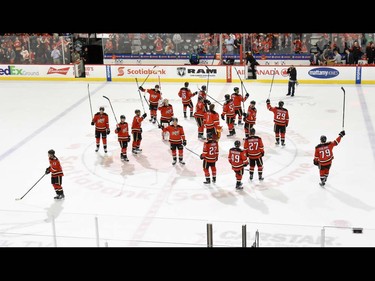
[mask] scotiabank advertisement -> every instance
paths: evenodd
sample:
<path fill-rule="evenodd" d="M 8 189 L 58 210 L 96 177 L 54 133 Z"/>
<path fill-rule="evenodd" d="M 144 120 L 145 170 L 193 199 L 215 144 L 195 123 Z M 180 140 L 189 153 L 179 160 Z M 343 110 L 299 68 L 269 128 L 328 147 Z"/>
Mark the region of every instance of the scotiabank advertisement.
<path fill-rule="evenodd" d="M 187 65 L 173 66 L 170 65 L 166 66 L 161 65 L 155 66 L 139 65 L 133 66 L 115 65 L 111 65 L 111 75 L 112 81 L 117 81 L 126 80 L 130 81 L 136 78 L 145 79 L 147 76 L 150 81 L 155 81 L 155 79 L 162 79 L 166 82 L 170 82 L 189 79 L 192 80 L 207 80 L 209 77 L 210 81 L 216 81 L 218 82 L 226 79 L 226 67 L 224 66 Z"/>

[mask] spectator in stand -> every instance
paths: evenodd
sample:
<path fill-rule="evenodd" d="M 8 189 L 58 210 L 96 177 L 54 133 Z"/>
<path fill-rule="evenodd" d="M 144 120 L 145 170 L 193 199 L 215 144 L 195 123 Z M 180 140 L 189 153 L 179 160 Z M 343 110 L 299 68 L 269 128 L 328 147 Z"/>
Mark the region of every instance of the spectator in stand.
<path fill-rule="evenodd" d="M 375 46 L 374 42 L 371 41 L 366 48 L 366 56 L 368 61 L 366 62 L 369 64 L 374 64 L 375 50 Z"/>
<path fill-rule="evenodd" d="M 88 47 L 87 46 L 83 48 L 85 49 L 83 49 L 81 58 L 82 58 L 84 64 L 88 63 L 88 57 L 89 59 L 88 51 Z"/>
<path fill-rule="evenodd" d="M 334 58 L 330 61 L 334 64 L 340 64 L 342 63 L 342 59 L 340 54 L 339 53 L 337 49 L 335 49 L 334 52 Z"/>
<path fill-rule="evenodd" d="M 349 49 L 345 49 L 346 57 L 345 61 L 347 65 L 353 65 L 354 63 L 354 58 L 352 53 Z"/>
<path fill-rule="evenodd" d="M 4 64 L 6 63 L 6 59 L 5 52 L 3 48 L 0 48 L 0 64 Z"/>
<path fill-rule="evenodd" d="M 314 52 L 316 53 L 311 54 L 310 61 L 310 65 L 321 65 L 321 62 L 319 52 Z"/>
<path fill-rule="evenodd" d="M 326 65 L 327 65 L 328 62 L 331 58 L 332 60 L 332 52 L 331 47 L 330 45 L 326 45 L 326 47 L 323 52 L 321 58 L 321 59 L 323 63 L 321 64 Z"/>
<path fill-rule="evenodd" d="M 354 64 L 358 64 L 358 62 L 362 55 L 361 47 L 359 46 L 358 41 L 355 41 L 352 47 L 352 51 L 354 62 Z"/>
<path fill-rule="evenodd" d="M 80 55 L 77 49 L 74 49 L 74 50 L 72 54 L 71 59 L 72 63 L 80 63 L 81 59 Z"/>
<path fill-rule="evenodd" d="M 53 63 L 56 64 L 61 64 L 61 63 L 60 59 L 61 55 L 60 51 L 58 50 L 56 46 L 55 46 L 52 51 L 51 54 L 52 60 L 53 58 Z"/>
<path fill-rule="evenodd" d="M 13 51 L 13 47 L 8 47 L 8 49 L 6 53 L 6 58 L 8 63 L 13 64 L 15 63 L 15 59 L 16 55 L 14 49 Z"/>
<path fill-rule="evenodd" d="M 166 38 L 166 42 L 165 51 L 166 54 L 173 54 L 174 52 L 174 45 L 171 39 L 170 38 Z"/>
<path fill-rule="evenodd" d="M 30 63 L 29 59 L 30 55 L 28 51 L 25 47 L 26 46 L 22 46 L 21 51 L 20 53 L 22 57 L 21 62 L 22 63 L 26 64 Z"/>

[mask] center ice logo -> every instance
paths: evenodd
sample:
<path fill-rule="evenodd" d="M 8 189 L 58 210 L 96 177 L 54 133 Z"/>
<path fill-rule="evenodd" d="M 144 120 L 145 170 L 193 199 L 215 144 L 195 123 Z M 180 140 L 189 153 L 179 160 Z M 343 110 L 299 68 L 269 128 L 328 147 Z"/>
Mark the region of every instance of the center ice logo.
<path fill-rule="evenodd" d="M 311 69 L 308 73 L 310 76 L 315 78 L 322 79 L 326 79 L 333 78 L 339 75 L 339 71 L 335 69 L 322 67 L 323 68 L 317 68 Z"/>

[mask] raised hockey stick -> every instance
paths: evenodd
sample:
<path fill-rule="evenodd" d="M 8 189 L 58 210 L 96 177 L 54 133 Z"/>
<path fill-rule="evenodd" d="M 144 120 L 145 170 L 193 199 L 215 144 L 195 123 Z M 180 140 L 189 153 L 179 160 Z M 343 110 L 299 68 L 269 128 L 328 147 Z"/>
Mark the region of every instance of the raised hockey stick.
<path fill-rule="evenodd" d="M 142 87 L 149 77 L 152 72 L 153 71 L 151 71 L 141 85 L 141 87 Z M 156 65 L 155 65 L 152 70 L 156 67 L 158 66 Z"/>
<path fill-rule="evenodd" d="M 196 155 L 200 158 L 200 155 L 191 150 L 185 146 L 186 149 L 192 153 Z"/>
<path fill-rule="evenodd" d="M 248 93 L 246 89 L 242 79 L 237 70 L 235 66 L 234 68 L 241 82 L 241 92 L 242 98 L 243 108 L 243 112 L 245 112 L 245 108 L 243 94 L 243 90 L 244 88 L 247 95 Z"/>
<path fill-rule="evenodd" d="M 90 108 L 91 114 L 92 119 L 93 119 L 93 115 L 92 106 L 90 94 L 89 84 L 87 84 L 88 95 L 89 99 Z"/>
<path fill-rule="evenodd" d="M 150 105 L 145 96 L 143 95 L 144 98 L 148 106 L 150 107 Z M 160 124 L 158 120 L 157 119 L 156 117 L 156 121 L 158 125 L 159 128 L 160 126 Z M 143 103 L 142 104 L 143 106 Z"/>
<path fill-rule="evenodd" d="M 206 92 L 208 93 L 209 79 L 210 70 L 206 64 L 205 66 L 207 69 L 207 79 Z"/>
<path fill-rule="evenodd" d="M 341 88 L 344 94 L 343 97 L 343 111 L 342 124 L 342 128 L 344 131 L 344 127 L 345 113 L 345 90 L 342 86 Z"/>
<path fill-rule="evenodd" d="M 116 124 L 120 123 L 117 121 L 116 115 L 113 109 L 111 102 L 109 98 L 105 96 L 102 97 L 106 99 L 110 102 L 109 103 L 111 108 L 114 115 L 115 121 L 116 119 Z"/>
<path fill-rule="evenodd" d="M 160 76 L 158 74 L 158 82 L 160 91 L 161 91 L 161 87 Z"/>
<path fill-rule="evenodd" d="M 268 98 L 269 100 L 270 96 L 272 89 L 274 78 L 276 72 L 276 68 L 274 68 L 274 71 L 271 84 L 269 93 Z"/>
<path fill-rule="evenodd" d="M 139 86 L 137 78 L 135 78 L 137 86 L 138 91 L 142 105 L 144 112 L 145 114 L 145 110 L 143 102 L 139 88 Z"/>
<path fill-rule="evenodd" d="M 27 193 L 28 195 L 29 190 L 30 192 L 32 188 L 33 189 L 36 185 L 46 174 L 45 172 L 42 177 L 27 191 L 22 197 L 14 199 L 16 200 L 20 200 L 23 199 L 26 195 Z"/>

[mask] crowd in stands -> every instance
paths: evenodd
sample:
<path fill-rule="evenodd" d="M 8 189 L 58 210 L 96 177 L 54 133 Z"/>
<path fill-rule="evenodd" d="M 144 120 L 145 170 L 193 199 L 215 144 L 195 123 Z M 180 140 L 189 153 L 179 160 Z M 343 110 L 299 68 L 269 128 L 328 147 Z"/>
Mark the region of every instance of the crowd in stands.
<path fill-rule="evenodd" d="M 311 54 L 310 61 L 311 65 L 352 64 L 358 64 L 359 60 L 367 60 L 368 64 L 374 64 L 374 33 L 250 33 L 124 33 L 114 33 L 102 39 L 103 54 L 130 54 L 134 55 L 145 54 L 156 55 L 160 54 L 164 55 L 179 54 L 187 55 L 194 53 L 201 55 L 213 55 L 221 51 L 224 56 L 239 56 L 240 52 L 244 53 L 250 51 L 255 55 L 280 54 Z M 88 54 L 83 40 L 78 34 L 68 33 L 5 33 L 0 35 L 0 64 L 68 64 L 86 60 Z"/>

